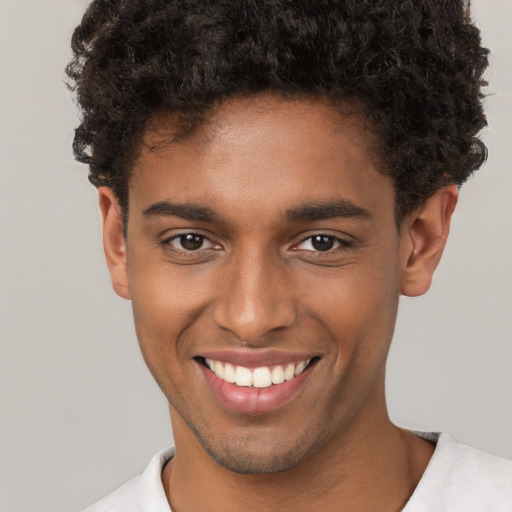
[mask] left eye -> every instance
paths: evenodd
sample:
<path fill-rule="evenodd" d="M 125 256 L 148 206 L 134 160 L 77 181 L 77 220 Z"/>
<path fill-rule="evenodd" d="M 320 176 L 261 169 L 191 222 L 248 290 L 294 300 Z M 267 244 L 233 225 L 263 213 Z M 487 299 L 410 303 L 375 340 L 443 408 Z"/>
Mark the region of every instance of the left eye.
<path fill-rule="evenodd" d="M 326 252 L 335 249 L 346 247 L 350 245 L 349 243 L 339 239 L 331 235 L 319 234 L 307 238 L 297 245 L 297 250 L 302 250 L 320 252 Z"/>
<path fill-rule="evenodd" d="M 167 241 L 167 244 L 171 246 L 174 249 L 182 251 L 196 251 L 202 249 L 207 249 L 215 247 L 213 243 L 206 237 L 202 235 L 194 233 L 186 233 L 174 237 Z"/>

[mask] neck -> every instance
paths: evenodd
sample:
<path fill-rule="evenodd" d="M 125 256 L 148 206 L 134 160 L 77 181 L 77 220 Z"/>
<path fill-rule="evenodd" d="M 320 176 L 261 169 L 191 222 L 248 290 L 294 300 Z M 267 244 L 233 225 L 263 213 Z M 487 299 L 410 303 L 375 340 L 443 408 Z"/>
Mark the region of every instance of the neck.
<path fill-rule="evenodd" d="M 162 478 L 173 512 L 205 511 L 213 509 L 219 512 L 242 510 L 249 512 L 274 509 L 301 512 L 320 510 L 327 512 L 366 512 L 377 508 L 384 512 L 401 510 L 414 490 L 433 452 L 433 446 L 396 427 L 390 422 L 384 405 L 380 414 L 375 414 L 375 408 L 371 409 L 371 418 L 364 418 L 364 411 L 338 436 L 306 460 L 292 469 L 272 474 L 251 475 L 234 473 L 217 464 L 203 449 L 177 413 L 172 414 L 176 448 L 176 456 L 166 467 Z"/>

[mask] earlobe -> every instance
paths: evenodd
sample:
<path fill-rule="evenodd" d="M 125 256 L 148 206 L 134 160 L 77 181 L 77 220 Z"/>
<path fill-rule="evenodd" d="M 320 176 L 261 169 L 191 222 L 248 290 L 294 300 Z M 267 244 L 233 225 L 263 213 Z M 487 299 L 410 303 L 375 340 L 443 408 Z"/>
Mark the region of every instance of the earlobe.
<path fill-rule="evenodd" d="M 404 220 L 401 231 L 401 294 L 409 296 L 416 296 L 424 294 L 430 286 L 434 272 L 439 262 L 445 246 L 449 232 L 451 218 L 458 200 L 458 189 L 456 185 L 449 185 L 438 190 Z"/>
<path fill-rule="evenodd" d="M 120 207 L 111 189 L 107 187 L 98 188 L 99 204 L 102 216 L 103 226 L 103 244 L 107 264 L 111 278 L 112 285 L 116 293 L 123 298 L 130 300 L 127 271 L 127 253 L 126 242 L 123 231 L 123 219 Z"/>

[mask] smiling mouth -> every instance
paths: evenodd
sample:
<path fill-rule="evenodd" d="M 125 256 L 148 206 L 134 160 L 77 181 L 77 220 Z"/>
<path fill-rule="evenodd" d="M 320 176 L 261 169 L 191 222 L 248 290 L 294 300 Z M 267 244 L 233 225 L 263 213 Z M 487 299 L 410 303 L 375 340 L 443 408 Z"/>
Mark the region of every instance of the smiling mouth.
<path fill-rule="evenodd" d="M 280 365 L 264 366 L 251 369 L 243 366 L 206 358 L 198 358 L 203 365 L 205 366 L 220 379 L 228 383 L 234 384 L 239 387 L 266 388 L 273 386 L 277 386 L 285 382 L 293 380 L 318 361 L 318 357 Z"/>

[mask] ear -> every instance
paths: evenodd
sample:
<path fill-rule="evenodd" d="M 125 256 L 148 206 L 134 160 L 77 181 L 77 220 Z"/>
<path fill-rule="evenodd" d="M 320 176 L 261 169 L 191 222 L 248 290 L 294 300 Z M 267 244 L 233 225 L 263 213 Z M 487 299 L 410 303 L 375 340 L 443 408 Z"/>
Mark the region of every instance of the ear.
<path fill-rule="evenodd" d="M 439 262 L 446 243 L 449 232 L 451 218 L 458 199 L 458 189 L 456 185 L 449 185 L 438 190 L 404 220 L 401 230 L 401 294 L 408 296 L 416 296 L 424 294 L 429 288 L 431 283 L 433 274 Z"/>
<path fill-rule="evenodd" d="M 116 293 L 123 298 L 130 300 L 127 271 L 127 252 L 126 241 L 123 232 L 123 219 L 120 207 L 111 189 L 107 187 L 98 188 L 99 204 L 102 216 L 103 226 L 103 244 L 107 264 L 111 278 L 112 285 Z"/>

